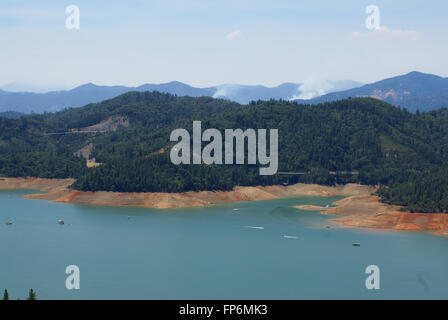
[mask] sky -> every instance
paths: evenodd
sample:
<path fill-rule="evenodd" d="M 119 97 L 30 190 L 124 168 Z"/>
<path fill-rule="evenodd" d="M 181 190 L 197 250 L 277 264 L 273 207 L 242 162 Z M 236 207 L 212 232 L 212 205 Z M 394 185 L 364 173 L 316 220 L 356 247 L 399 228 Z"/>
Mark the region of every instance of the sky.
<path fill-rule="evenodd" d="M 268 0 L 128 0 L 124 1 L 104 0 L 1 0 L 0 5 L 0 86 L 40 90 L 69 88 L 90 82 L 100 85 L 122 85 L 135 86 L 147 83 L 161 83 L 177 80 L 199 87 L 228 83 L 274 86 L 286 82 L 310 82 L 324 80 L 353 80 L 369 83 L 415 70 L 448 77 L 448 17 L 448 1 L 392 0 L 383 1 L 343 0 L 338 1 L 316 0 L 308 1 Z M 70 31 L 66 26 L 66 7 L 75 4 L 80 10 L 80 29 Z M 377 5 L 381 24 L 375 30 L 366 29 L 366 20 L 371 15 L 365 11 L 368 5 Z"/>

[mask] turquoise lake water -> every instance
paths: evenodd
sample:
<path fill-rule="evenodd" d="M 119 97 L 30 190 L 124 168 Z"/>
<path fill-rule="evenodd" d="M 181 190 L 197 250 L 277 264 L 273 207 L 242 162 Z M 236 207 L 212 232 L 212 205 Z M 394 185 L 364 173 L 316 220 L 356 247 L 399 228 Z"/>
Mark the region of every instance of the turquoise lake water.
<path fill-rule="evenodd" d="M 221 204 L 211 208 L 167 210 L 101 207 L 54 203 L 43 200 L 20 199 L 20 195 L 31 192 L 22 190 L 0 192 L 0 290 L 8 289 L 11 298 L 26 298 L 30 287 L 36 291 L 39 299 L 448 299 L 448 238 L 417 232 L 392 232 L 342 228 L 328 221 L 328 216 L 295 209 L 291 206 L 303 204 L 327 205 L 341 197 L 300 197 L 278 200 Z M 67 290 L 65 268 L 69 265 L 76 265 L 80 267 L 81 290 Z M 367 265 L 377 265 L 380 269 L 380 290 L 368 290 L 365 285 Z M 58 225 L 58 219 L 64 219 L 65 225 Z M 12 221 L 14 225 L 6 226 L 5 221 Z M 360 247 L 351 246 L 356 242 Z"/>

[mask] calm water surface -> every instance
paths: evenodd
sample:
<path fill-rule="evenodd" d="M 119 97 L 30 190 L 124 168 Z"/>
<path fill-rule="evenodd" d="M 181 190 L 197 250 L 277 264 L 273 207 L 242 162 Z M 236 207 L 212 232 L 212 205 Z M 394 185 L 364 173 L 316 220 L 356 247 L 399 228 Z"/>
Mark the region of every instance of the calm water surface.
<path fill-rule="evenodd" d="M 323 205 L 330 204 L 340 197 L 304 197 L 254 202 L 221 204 L 212 208 L 165 210 L 84 206 L 54 203 L 42 200 L 21 199 L 20 195 L 31 192 L 23 190 L 0 191 L 0 290 L 7 288 L 12 298 L 25 298 L 30 288 L 36 289 L 39 299 L 317 299 L 448 299 L 448 238 L 416 232 L 381 232 L 369 230 L 342 228 L 328 221 L 328 216 L 294 209 L 294 205 L 306 204 Z M 81 289 L 68 291 L 65 286 L 65 268 L 69 265 L 78 265 L 81 272 Z M 376 264 L 381 270 L 380 290 L 367 290 L 365 286 L 365 267 Z M 64 219 L 65 225 L 58 225 L 58 219 Z M 6 226 L 5 221 L 12 221 L 14 225 Z M 361 243 L 360 247 L 351 246 L 355 242 Z"/>

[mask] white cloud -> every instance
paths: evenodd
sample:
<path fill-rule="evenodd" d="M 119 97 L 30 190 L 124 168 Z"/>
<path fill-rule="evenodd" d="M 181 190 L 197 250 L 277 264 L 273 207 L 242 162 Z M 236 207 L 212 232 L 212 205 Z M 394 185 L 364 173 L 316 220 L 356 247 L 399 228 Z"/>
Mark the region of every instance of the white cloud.
<path fill-rule="evenodd" d="M 350 33 L 349 38 L 350 39 L 376 38 L 381 38 L 381 37 L 406 39 L 415 40 L 420 36 L 420 33 L 416 31 L 410 30 L 390 29 L 384 26 L 367 32 L 354 32 Z"/>
<path fill-rule="evenodd" d="M 242 34 L 240 30 L 236 30 L 236 31 L 231 32 L 226 35 L 225 38 L 228 40 L 233 40 L 238 39 L 242 37 Z"/>

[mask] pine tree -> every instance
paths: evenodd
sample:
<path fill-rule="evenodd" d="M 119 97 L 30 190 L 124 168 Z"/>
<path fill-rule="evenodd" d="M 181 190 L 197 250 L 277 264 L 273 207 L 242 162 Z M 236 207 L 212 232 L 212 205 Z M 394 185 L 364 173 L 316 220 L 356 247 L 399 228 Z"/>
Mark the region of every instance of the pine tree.
<path fill-rule="evenodd" d="M 36 294 L 33 289 L 30 289 L 28 298 L 26 299 L 29 300 L 36 300 Z"/>
<path fill-rule="evenodd" d="M 7 289 L 5 289 L 4 292 L 3 296 L 3 300 L 9 300 L 9 295 Z"/>

